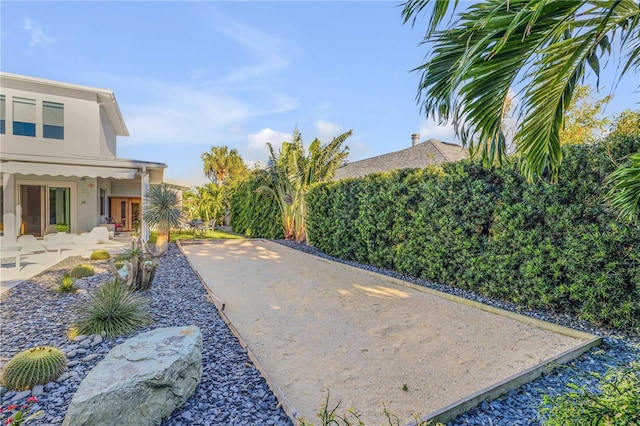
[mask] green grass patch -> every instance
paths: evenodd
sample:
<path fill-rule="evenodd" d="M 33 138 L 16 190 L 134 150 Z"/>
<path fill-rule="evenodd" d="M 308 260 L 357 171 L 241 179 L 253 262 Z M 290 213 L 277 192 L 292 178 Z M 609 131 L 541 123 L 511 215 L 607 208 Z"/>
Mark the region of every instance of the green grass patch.
<path fill-rule="evenodd" d="M 178 239 L 241 239 L 244 237 L 237 235 L 233 234 L 222 231 L 215 230 L 215 231 L 208 230 L 203 233 L 198 233 L 194 234 L 193 231 L 188 231 L 182 232 L 176 231 L 172 231 L 170 235 L 170 241 L 174 242 Z M 157 232 L 154 231 L 150 233 L 149 243 L 155 243 L 157 239 Z"/>

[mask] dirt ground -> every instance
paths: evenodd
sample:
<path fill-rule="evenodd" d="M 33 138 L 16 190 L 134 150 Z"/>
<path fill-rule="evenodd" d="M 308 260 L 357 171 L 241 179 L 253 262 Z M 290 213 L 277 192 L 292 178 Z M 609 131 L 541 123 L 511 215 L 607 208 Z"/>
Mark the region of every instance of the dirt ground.
<path fill-rule="evenodd" d="M 284 393 L 300 416 L 314 421 L 329 389 L 333 405 L 341 400 L 341 409 L 355 408 L 367 424 L 387 424 L 382 416 L 383 404 L 404 422 L 410 421 L 414 413 L 426 415 L 583 344 L 586 340 L 570 337 L 510 318 L 485 311 L 407 286 L 398 285 L 393 279 L 326 260 L 262 240 L 227 240 L 203 244 L 183 245 L 183 251 L 211 291 L 225 306 L 223 312 L 257 357 L 263 368 Z"/>

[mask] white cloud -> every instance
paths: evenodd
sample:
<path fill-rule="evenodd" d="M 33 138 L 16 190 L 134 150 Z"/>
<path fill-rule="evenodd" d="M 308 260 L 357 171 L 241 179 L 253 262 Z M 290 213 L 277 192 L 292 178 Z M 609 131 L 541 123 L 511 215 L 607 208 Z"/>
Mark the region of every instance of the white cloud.
<path fill-rule="evenodd" d="M 277 154 L 282 141 L 290 141 L 292 137 L 292 133 L 287 133 L 274 130 L 270 128 L 265 128 L 253 134 L 249 134 L 247 138 L 248 140 L 247 152 L 250 156 L 246 156 L 245 160 L 254 161 L 259 161 L 264 164 L 268 160 L 269 152 L 266 143 L 270 142 Z"/>
<path fill-rule="evenodd" d="M 184 86 L 153 83 L 145 87 L 137 87 L 145 91 L 154 92 L 148 103 L 138 104 L 127 104 L 123 111 L 131 137 L 122 140 L 123 145 L 132 144 L 198 144 L 208 142 L 215 138 L 217 133 L 225 132 L 239 122 L 246 119 L 257 112 L 247 104 L 224 93 L 213 90 L 203 90 Z M 151 90 L 156 86 L 158 90 Z"/>
<path fill-rule="evenodd" d="M 30 48 L 33 48 L 39 45 L 45 45 L 50 44 L 54 42 L 53 38 L 46 34 L 45 33 L 41 26 L 31 19 L 29 18 L 24 18 L 22 25 L 22 29 L 28 32 L 30 36 L 29 45 Z"/>
<path fill-rule="evenodd" d="M 422 120 L 419 127 L 420 141 L 425 141 L 432 138 L 445 142 L 456 143 L 460 143 L 455 137 L 455 132 L 452 124 L 440 125 L 432 120 Z M 410 143 L 409 136 L 407 134 L 407 143 Z"/>
<path fill-rule="evenodd" d="M 256 78 L 286 68 L 289 64 L 288 56 L 283 52 L 290 52 L 297 49 L 292 44 L 259 30 L 253 26 L 246 25 L 216 10 L 212 10 L 213 30 L 223 34 L 244 48 L 250 51 L 255 57 L 255 61 L 252 65 L 236 68 L 222 78 L 218 79 L 218 83 L 236 83 L 249 82 L 255 84 Z"/>
<path fill-rule="evenodd" d="M 319 120 L 315 124 L 317 134 L 313 137 L 317 137 L 321 142 L 325 144 L 331 142 L 334 138 L 342 133 L 342 126 L 338 124 L 326 121 Z"/>
<path fill-rule="evenodd" d="M 246 134 L 243 130 L 246 123 L 255 117 L 286 112 L 298 107 L 298 101 L 285 94 L 256 89 L 252 92 L 246 92 L 241 95 L 235 93 L 232 87 L 220 87 L 191 84 L 155 82 L 148 79 L 119 77 L 113 77 L 110 81 L 117 81 L 118 93 L 124 93 L 134 98 L 131 102 L 119 99 L 119 103 L 126 121 L 131 137 L 120 139 L 123 146 L 131 145 L 186 144 L 232 145 L 242 143 Z"/>

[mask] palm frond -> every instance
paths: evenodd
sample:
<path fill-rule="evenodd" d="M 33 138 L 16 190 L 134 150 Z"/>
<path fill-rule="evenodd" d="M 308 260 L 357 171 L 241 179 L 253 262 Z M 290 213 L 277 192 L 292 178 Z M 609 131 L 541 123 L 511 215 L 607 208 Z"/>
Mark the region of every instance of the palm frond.
<path fill-rule="evenodd" d="M 562 160 L 559 138 L 559 131 L 563 124 L 563 115 L 572 98 L 575 87 L 589 68 L 599 77 L 601 57 L 610 53 L 612 39 L 617 36 L 621 43 L 621 56 L 627 62 L 622 72 L 640 64 L 639 5 L 631 0 L 592 1 L 586 0 L 486 0 L 471 5 L 456 16 L 455 27 L 448 29 L 435 28 L 458 4 L 425 0 L 414 0 L 406 3 L 403 12 L 405 22 L 423 11 L 431 14 L 425 40 L 432 48 L 423 64 L 413 70 L 422 73 L 417 97 L 423 113 L 441 124 L 452 123 L 456 134 L 471 151 L 479 154 L 486 164 L 503 163 L 506 154 L 503 127 L 505 102 L 511 89 L 519 95 L 521 116 L 514 140 L 520 158 L 519 164 L 527 179 L 532 180 L 548 171 L 553 180 Z"/>
<path fill-rule="evenodd" d="M 608 177 L 608 182 L 612 187 L 608 194 L 611 201 L 612 206 L 618 210 L 620 217 L 631 222 L 637 222 L 639 218 L 640 206 L 640 152 L 629 156 L 629 164 L 621 166 Z"/>

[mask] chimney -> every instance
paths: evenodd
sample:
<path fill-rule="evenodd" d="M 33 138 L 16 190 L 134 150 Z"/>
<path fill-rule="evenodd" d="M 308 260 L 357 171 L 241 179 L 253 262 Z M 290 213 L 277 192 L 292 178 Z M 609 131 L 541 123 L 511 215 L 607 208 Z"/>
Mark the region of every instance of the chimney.
<path fill-rule="evenodd" d="M 420 134 L 412 134 L 411 136 L 412 142 L 412 146 L 416 146 L 419 142 L 420 138 Z"/>

